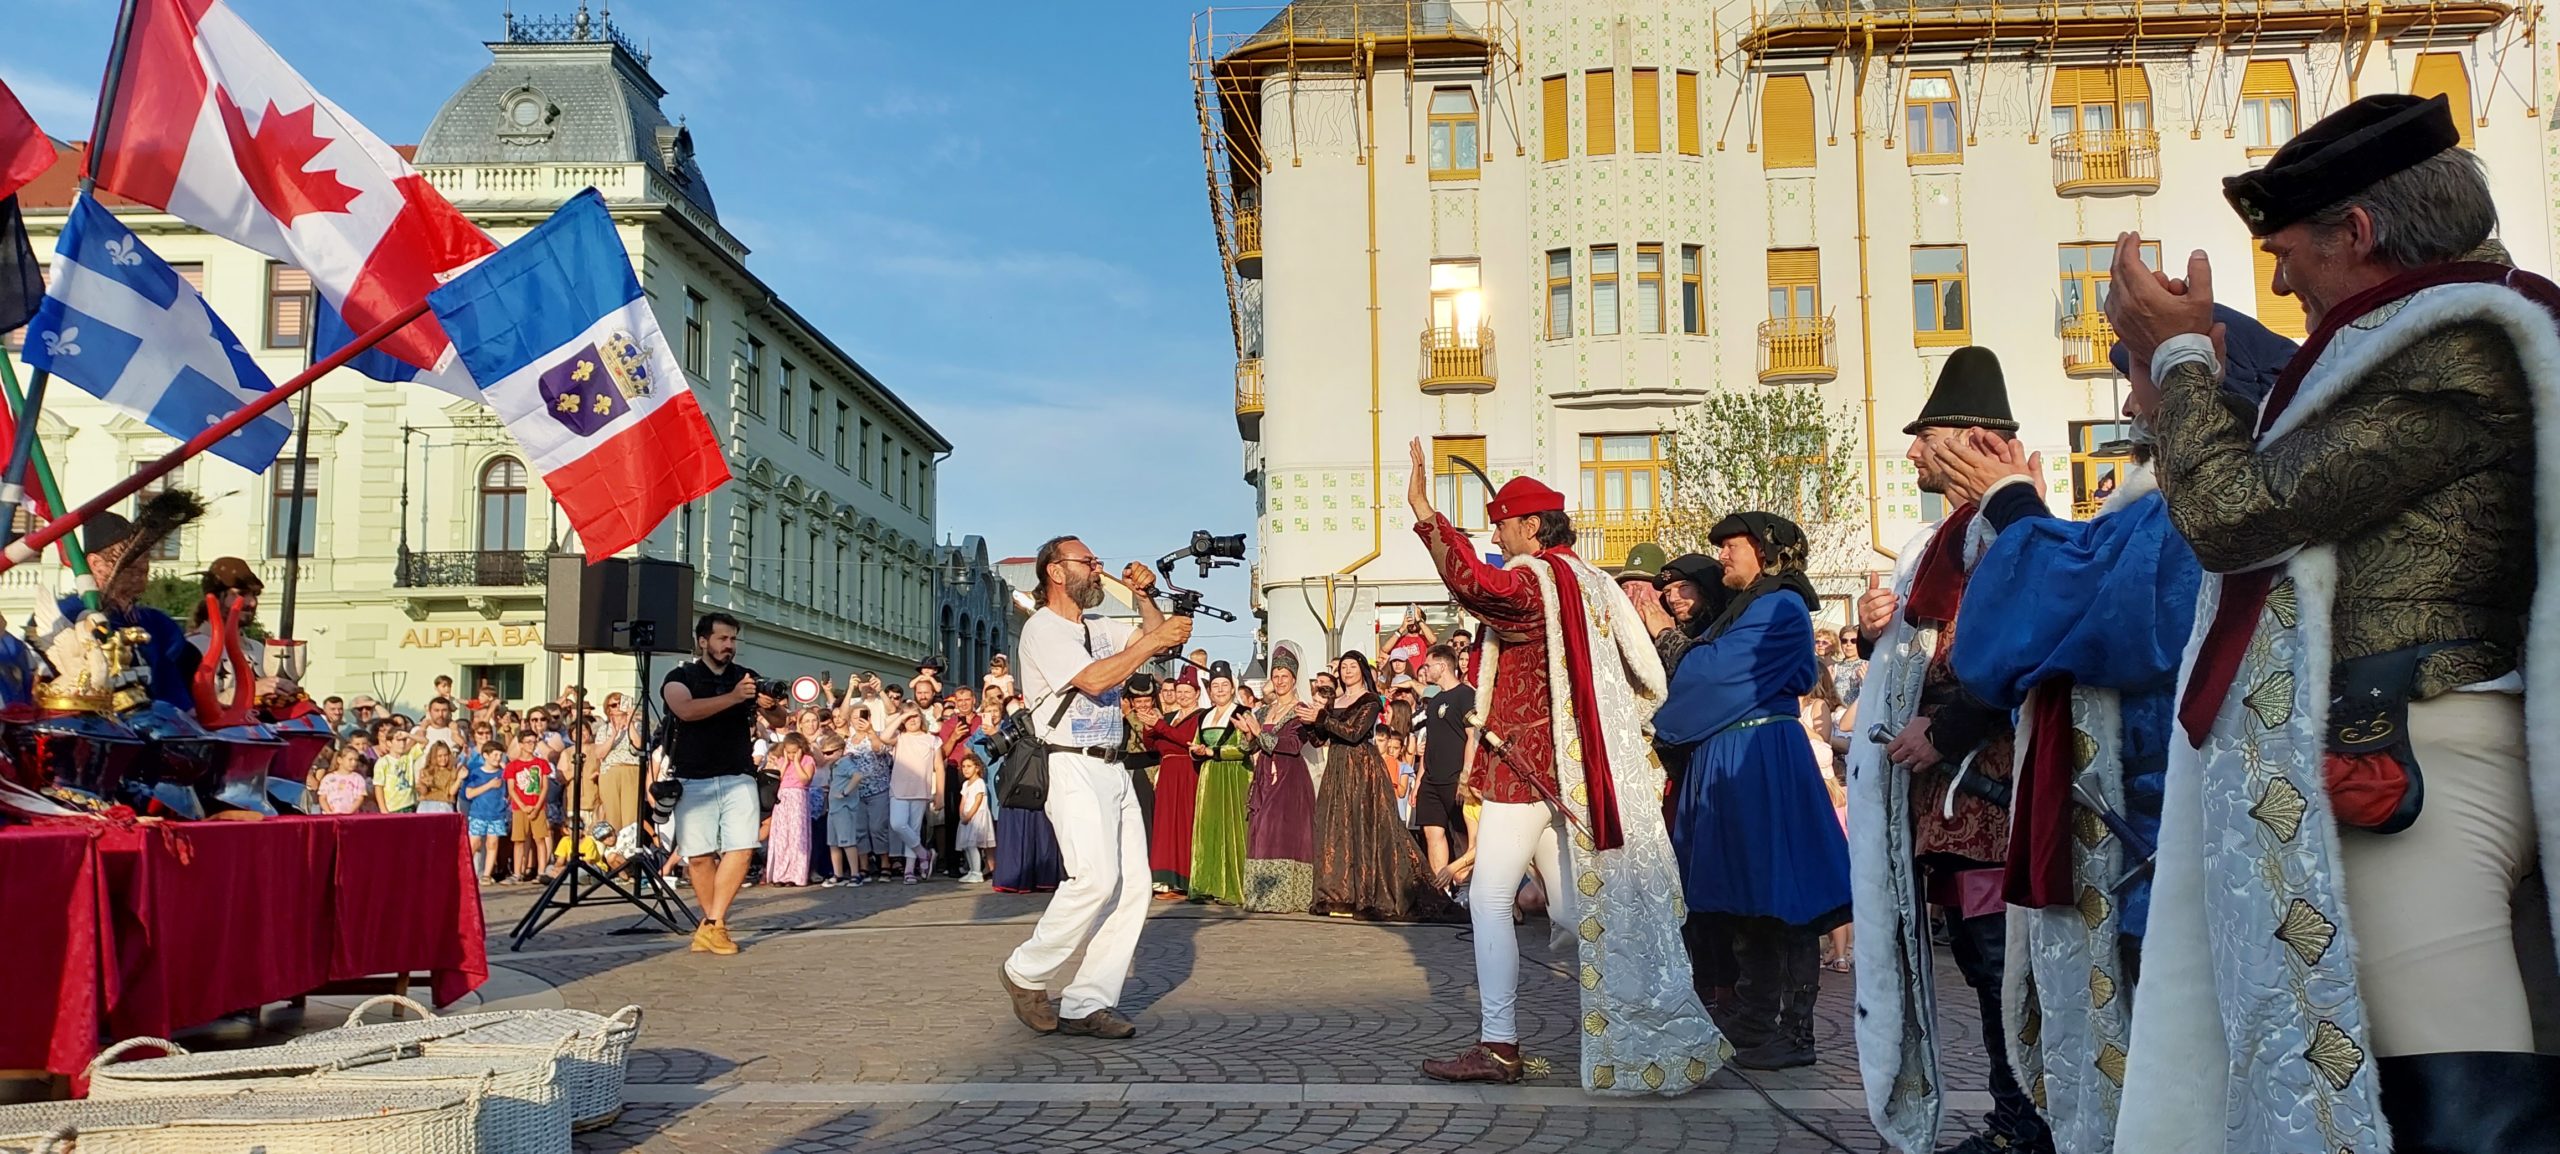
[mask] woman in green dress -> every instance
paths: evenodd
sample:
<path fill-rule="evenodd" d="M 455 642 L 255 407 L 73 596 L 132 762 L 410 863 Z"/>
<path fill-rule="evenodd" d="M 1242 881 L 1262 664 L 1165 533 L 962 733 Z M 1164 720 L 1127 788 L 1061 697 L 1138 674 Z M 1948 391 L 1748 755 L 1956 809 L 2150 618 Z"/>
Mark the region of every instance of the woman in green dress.
<path fill-rule="evenodd" d="M 1190 885 L 1192 898 L 1237 906 L 1242 903 L 1247 836 L 1247 802 L 1253 776 L 1248 760 L 1253 742 L 1237 723 L 1240 713 L 1232 667 L 1220 661 L 1211 666 L 1208 682 L 1210 706 L 1200 719 L 1199 733 L 1192 750 L 1199 772 Z"/>

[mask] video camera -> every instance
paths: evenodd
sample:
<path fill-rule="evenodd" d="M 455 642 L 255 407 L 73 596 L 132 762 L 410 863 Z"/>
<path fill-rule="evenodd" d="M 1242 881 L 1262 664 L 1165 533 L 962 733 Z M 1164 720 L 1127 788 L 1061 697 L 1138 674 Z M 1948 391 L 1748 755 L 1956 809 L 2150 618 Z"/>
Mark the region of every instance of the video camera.
<path fill-rule="evenodd" d="M 1203 594 L 1199 591 L 1182 589 L 1171 580 L 1174 567 L 1188 558 L 1196 564 L 1198 576 L 1205 578 L 1216 568 L 1241 565 L 1245 550 L 1245 535 L 1214 535 L 1205 530 L 1195 530 L 1187 546 L 1167 554 L 1158 561 L 1159 589 L 1170 603 L 1170 612 L 1176 616 L 1208 615 L 1222 621 L 1237 621 L 1235 614 L 1202 603 Z"/>

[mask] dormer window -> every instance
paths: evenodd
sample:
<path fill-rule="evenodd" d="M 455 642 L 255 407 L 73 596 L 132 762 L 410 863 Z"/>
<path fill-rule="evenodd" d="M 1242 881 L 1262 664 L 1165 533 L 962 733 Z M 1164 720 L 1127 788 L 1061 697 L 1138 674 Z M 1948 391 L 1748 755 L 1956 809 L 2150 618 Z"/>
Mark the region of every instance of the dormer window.
<path fill-rule="evenodd" d="M 518 144 L 531 144 L 549 140 L 559 110 L 538 91 L 528 86 L 515 88 L 499 101 L 500 119 L 498 134 L 503 141 Z"/>

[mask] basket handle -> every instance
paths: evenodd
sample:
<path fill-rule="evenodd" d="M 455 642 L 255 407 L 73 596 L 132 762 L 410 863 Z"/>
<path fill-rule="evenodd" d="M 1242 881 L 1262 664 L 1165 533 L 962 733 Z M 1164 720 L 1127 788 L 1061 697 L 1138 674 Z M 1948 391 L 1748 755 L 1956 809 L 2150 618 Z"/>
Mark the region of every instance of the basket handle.
<path fill-rule="evenodd" d="M 73 1154 L 77 1150 L 79 1133 L 76 1126 L 64 1125 L 47 1134 L 36 1148 L 36 1154 Z"/>
<path fill-rule="evenodd" d="M 627 1028 L 636 1032 L 643 1015 L 642 1007 L 636 1004 L 627 1004 L 608 1018 L 608 1026 L 616 1029 Z"/>
<path fill-rule="evenodd" d="M 399 1009 L 405 1009 L 415 1013 L 423 1020 L 431 1020 L 439 1016 L 428 1007 L 403 995 L 393 994 L 384 994 L 368 998 L 350 1012 L 342 1028 L 358 1025 L 367 1013 L 378 1006 L 389 1004 Z"/>
<path fill-rule="evenodd" d="M 139 1048 L 157 1049 L 167 1056 L 181 1056 L 190 1053 L 185 1047 L 166 1039 L 145 1036 L 133 1038 L 115 1043 L 94 1057 L 83 1070 L 82 1079 L 87 1080 L 103 1067 L 117 1060 L 128 1051 Z"/>
<path fill-rule="evenodd" d="M 408 1046 L 385 1046 L 380 1048 L 342 1057 L 330 1062 L 322 1070 L 334 1072 L 385 1063 L 406 1057 L 413 1048 Z"/>

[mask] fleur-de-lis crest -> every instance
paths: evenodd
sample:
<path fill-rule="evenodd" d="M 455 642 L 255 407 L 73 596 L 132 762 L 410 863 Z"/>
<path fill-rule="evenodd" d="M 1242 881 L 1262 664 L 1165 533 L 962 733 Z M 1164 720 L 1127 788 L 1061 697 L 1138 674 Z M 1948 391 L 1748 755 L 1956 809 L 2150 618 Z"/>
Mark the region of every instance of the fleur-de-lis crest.
<path fill-rule="evenodd" d="M 120 266 L 137 266 L 143 262 L 139 249 L 138 238 L 128 237 L 108 239 L 104 246 L 113 264 Z"/>
<path fill-rule="evenodd" d="M 42 338 L 47 355 L 54 357 L 74 357 L 81 354 L 81 347 L 76 343 L 80 333 L 78 326 L 68 326 L 58 330 L 45 333 Z"/>

